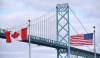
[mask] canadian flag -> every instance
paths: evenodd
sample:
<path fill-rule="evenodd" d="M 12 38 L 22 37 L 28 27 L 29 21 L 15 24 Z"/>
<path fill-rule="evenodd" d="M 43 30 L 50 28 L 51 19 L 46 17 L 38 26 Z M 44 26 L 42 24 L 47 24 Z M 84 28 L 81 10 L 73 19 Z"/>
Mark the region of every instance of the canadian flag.
<path fill-rule="evenodd" d="M 20 39 L 21 37 L 22 41 L 27 40 L 27 28 L 22 28 L 20 32 L 16 32 L 16 31 L 12 33 L 9 31 L 5 32 L 6 40 L 7 43 L 11 43 L 12 41 L 12 39 L 17 39 L 20 35 Z"/>

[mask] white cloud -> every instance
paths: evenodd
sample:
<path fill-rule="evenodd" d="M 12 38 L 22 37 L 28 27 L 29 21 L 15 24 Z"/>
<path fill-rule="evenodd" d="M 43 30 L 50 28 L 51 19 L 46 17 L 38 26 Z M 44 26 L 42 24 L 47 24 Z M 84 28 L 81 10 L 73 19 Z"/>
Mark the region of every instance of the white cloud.
<path fill-rule="evenodd" d="M 4 28 L 8 28 L 13 26 L 17 26 L 28 22 L 27 21 L 28 19 L 35 20 L 33 19 L 39 17 L 48 11 L 54 8 L 55 8 L 56 4 L 61 3 L 66 3 L 67 1 L 65 0 L 9 0 L 11 1 L 7 0 L 0 0 L 0 27 Z M 74 8 L 74 11 L 78 17 L 79 19 L 85 27 L 86 28 L 88 32 L 92 32 L 93 31 L 92 27 L 95 26 L 96 26 L 96 37 L 97 41 L 96 39 L 98 45 L 100 46 L 99 41 L 100 43 L 100 40 L 98 40 L 100 37 L 99 35 L 100 31 L 99 32 L 100 28 L 99 26 L 100 22 L 100 3 L 99 3 L 100 1 L 98 0 L 83 0 L 85 1 L 79 0 L 74 0 L 72 1 L 70 0 L 68 1 L 70 6 L 73 10 Z M 0 52 L 0 54 L 6 54 L 13 55 L 14 51 L 17 50 L 14 55 L 17 54 L 18 54 L 18 57 L 15 58 L 28 58 L 28 43 L 26 46 L 26 42 L 24 45 L 24 43 L 20 43 L 20 44 L 21 45 L 17 47 L 17 46 L 19 43 L 7 44 L 3 43 L 6 41 L 0 41 L 2 43 L 2 47 L 0 47 L 0 50 L 4 50 L 3 51 L 5 50 L 5 52 Z M 33 45 L 32 48 L 32 56 L 36 58 L 55 58 L 56 56 L 56 50 L 54 49 L 49 48 L 45 47 L 37 47 Z M 75 23 L 71 23 L 75 25 L 74 27 L 76 28 L 79 33 L 86 33 L 80 26 L 80 29 L 77 27 L 81 25 L 76 24 L 76 20 L 74 21 Z M 99 49 L 97 47 L 97 51 L 100 53 Z M 23 57 L 20 55 L 19 54 L 25 55 L 25 57 L 23 56 Z M 89 49 L 86 47 L 84 47 L 84 49 Z M 75 18 L 73 17 L 72 19 L 74 20 Z M 81 28 L 82 30 L 82 31 L 79 31 Z M 93 47 L 89 47 L 92 49 L 93 49 Z M 9 58 L 7 57 L 2 57 L 5 58 Z M 11 49 L 11 47 L 13 48 L 15 49 Z M 45 54 L 46 54 L 48 55 L 45 56 Z M 9 49 L 4 49 L 7 48 Z M 27 49 L 22 49 L 25 48 Z M 11 58 L 11 56 L 9 57 Z M 9 52 L 10 51 L 12 52 Z M 24 53 L 25 51 L 25 54 Z M 39 54 L 41 55 L 38 55 Z M 44 54 L 44 57 L 43 55 Z"/>
<path fill-rule="evenodd" d="M 1 55 L 16 55 L 21 54 L 25 54 L 25 52 L 17 51 L 12 51 L 14 52 L 10 51 L 11 52 L 4 51 L 6 52 L 2 51 L 4 52 L 0 52 Z"/>
<path fill-rule="evenodd" d="M 0 8 L 1 9 L 14 10 L 22 10 L 27 7 L 24 3 L 19 0 L 9 0 L 11 1 L 7 0 L 0 0 L 1 3 Z"/>

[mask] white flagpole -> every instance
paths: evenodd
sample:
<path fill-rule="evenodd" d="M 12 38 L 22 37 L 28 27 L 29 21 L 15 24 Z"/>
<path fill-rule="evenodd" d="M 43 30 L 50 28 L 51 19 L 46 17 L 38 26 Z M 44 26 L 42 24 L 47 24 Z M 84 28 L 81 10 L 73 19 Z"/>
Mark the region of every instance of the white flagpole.
<path fill-rule="evenodd" d="M 30 33 L 30 20 L 28 20 L 29 24 L 29 34 L 28 38 L 29 42 L 29 58 L 31 58 L 31 44 Z"/>
<path fill-rule="evenodd" d="M 96 58 L 96 48 L 95 37 L 95 26 L 93 27 L 94 29 L 94 58 Z"/>

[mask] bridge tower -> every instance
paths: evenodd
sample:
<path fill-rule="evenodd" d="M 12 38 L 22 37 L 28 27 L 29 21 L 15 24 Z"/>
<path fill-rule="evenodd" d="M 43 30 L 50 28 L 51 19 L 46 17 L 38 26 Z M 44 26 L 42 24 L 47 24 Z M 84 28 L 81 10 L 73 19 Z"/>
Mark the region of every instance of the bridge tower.
<path fill-rule="evenodd" d="M 67 58 L 68 55 L 68 58 L 70 58 L 70 54 L 69 56 L 70 52 L 70 42 L 69 44 L 70 40 L 70 33 L 69 20 L 69 7 L 67 3 L 64 4 L 57 4 L 56 9 L 56 26 L 57 30 L 56 28 L 57 36 L 57 40 L 59 43 L 62 42 L 66 43 L 68 47 L 68 48 L 67 52 L 63 54 L 63 53 L 60 52 L 63 50 L 65 49 L 59 49 L 58 47 L 57 52 L 57 58 Z"/>

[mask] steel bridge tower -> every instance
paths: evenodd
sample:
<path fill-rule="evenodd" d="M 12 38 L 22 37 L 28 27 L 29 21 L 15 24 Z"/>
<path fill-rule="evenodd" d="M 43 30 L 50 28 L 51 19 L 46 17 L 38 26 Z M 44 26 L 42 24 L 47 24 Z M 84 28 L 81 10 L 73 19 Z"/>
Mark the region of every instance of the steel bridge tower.
<path fill-rule="evenodd" d="M 57 40 L 59 43 L 62 42 L 66 43 L 68 47 L 68 51 L 66 53 L 62 54 L 61 51 L 63 50 L 64 52 L 65 49 L 59 49 L 58 47 L 57 52 L 57 58 L 67 58 L 68 55 L 68 58 L 70 58 L 70 54 L 69 56 L 70 52 L 70 33 L 69 20 L 69 7 L 67 3 L 65 4 L 58 4 L 56 7 L 56 24 L 57 32 L 56 30 L 57 34 Z"/>

